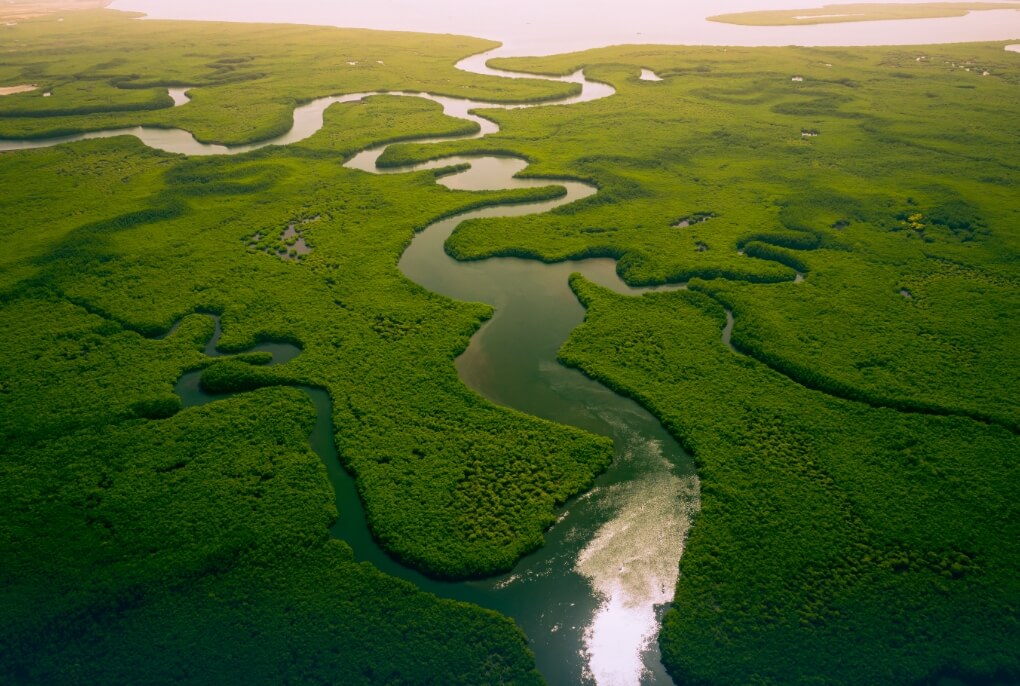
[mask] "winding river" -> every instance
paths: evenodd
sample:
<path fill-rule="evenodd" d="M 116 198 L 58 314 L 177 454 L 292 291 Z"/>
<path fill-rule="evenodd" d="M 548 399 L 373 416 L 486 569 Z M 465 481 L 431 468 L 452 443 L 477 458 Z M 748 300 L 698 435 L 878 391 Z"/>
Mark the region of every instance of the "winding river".
<path fill-rule="evenodd" d="M 492 303 L 496 311 L 456 362 L 465 384 L 498 404 L 612 437 L 617 458 L 593 490 L 566 507 L 543 549 L 523 560 L 511 574 L 485 581 L 455 584 L 416 583 L 445 596 L 469 600 L 513 616 L 527 632 L 541 672 L 553 684 L 609 684 L 671 683 L 659 662 L 656 638 L 660 612 L 671 599 L 677 578 L 677 566 L 692 513 L 697 507 L 698 487 L 691 460 L 646 410 L 555 360 L 557 351 L 585 314 L 568 286 L 568 276 L 574 271 L 622 293 L 641 293 L 619 280 L 613 260 L 599 259 L 549 265 L 531 260 L 504 258 L 465 263 L 449 258 L 442 246 L 460 223 L 475 218 L 520 216 L 545 212 L 597 193 L 597 188 L 569 179 L 517 179 L 528 163 L 515 157 L 453 156 L 405 167 L 378 169 L 377 162 L 388 146 L 376 146 L 353 157 L 345 166 L 371 173 L 405 173 L 469 163 L 467 170 L 439 179 L 439 183 L 456 190 L 490 190 L 562 185 L 567 194 L 555 200 L 492 207 L 466 212 L 431 224 L 416 236 L 399 261 L 401 272 L 421 285 L 451 298 Z M 495 124 L 470 112 L 484 103 L 440 99 L 447 114 L 478 122 L 478 138 L 499 130 Z M 589 81 L 580 72 L 561 79 L 582 84 L 581 94 L 555 104 L 568 105 L 610 96 L 611 87 Z M 511 78 L 526 76 L 489 69 L 482 54 L 458 65 L 467 71 Z M 400 571 L 381 563 L 386 571 L 407 578 Z"/>
<path fill-rule="evenodd" d="M 487 606 L 514 618 L 524 628 L 541 672 L 553 686 L 667 684 L 671 681 L 661 666 L 656 638 L 661 613 L 673 597 L 679 560 L 691 517 L 698 505 L 698 484 L 690 458 L 647 410 L 555 360 L 557 351 L 585 314 L 567 283 L 574 271 L 617 291 L 634 295 L 650 289 L 633 289 L 616 276 L 614 259 L 595 259 L 549 265 L 532 260 L 500 259 L 463 263 L 446 256 L 443 244 L 460 223 L 473 218 L 518 216 L 546 212 L 596 193 L 597 188 L 571 179 L 517 179 L 528 163 L 516 157 L 451 156 L 401 168 L 378 169 L 377 162 L 388 146 L 382 145 L 359 152 L 344 165 L 368 173 L 398 174 L 465 164 L 467 168 L 437 181 L 455 190 L 495 190 L 562 185 L 567 194 L 554 200 L 474 209 L 433 223 L 418 234 L 400 259 L 401 272 L 422 286 L 452 298 L 491 303 L 496 311 L 456 362 L 465 384 L 497 404 L 611 437 L 617 457 L 592 490 L 564 507 L 543 548 L 522 560 L 510 574 L 481 581 L 454 583 L 434 581 L 396 563 L 377 546 L 369 531 L 353 481 L 340 466 L 333 439 L 332 406 L 326 390 L 301 386 L 316 406 L 318 420 L 309 442 L 327 466 L 342 514 L 333 533 L 353 546 L 356 557 L 439 595 Z M 188 131 L 142 127 L 101 131 L 47 139 L 0 142 L 0 151 L 37 148 L 90 139 L 133 135 L 152 148 L 190 155 L 240 154 L 271 145 L 285 145 L 304 140 L 322 128 L 324 111 L 333 104 L 355 102 L 379 93 L 356 93 L 318 99 L 295 110 L 292 130 L 281 136 L 254 144 L 231 147 L 198 142 Z M 387 95 L 421 97 L 440 103 L 447 115 L 477 123 L 478 132 L 461 138 L 479 138 L 499 131 L 495 123 L 472 112 L 476 109 L 574 105 L 614 94 L 611 86 L 586 80 L 582 72 L 563 77 L 538 77 L 488 69 L 484 53 L 460 62 L 465 71 L 508 78 L 545 78 L 581 84 L 580 94 L 551 103 L 497 104 L 419 93 L 391 92 Z M 201 371 L 184 374 L 175 388 L 187 407 L 226 398 L 207 394 L 200 386 Z M 263 343 L 252 350 L 273 353 L 273 364 L 284 364 L 301 352 L 289 344 Z M 205 348 L 214 357 L 221 327 L 216 317 L 216 332 Z M 184 88 L 170 92 L 176 107 L 186 104 Z M 412 143 L 437 143 L 458 138 L 423 138 Z"/>
<path fill-rule="evenodd" d="M 516 178 L 528 163 L 514 157 L 449 157 L 414 166 L 381 170 L 375 165 L 386 145 L 363 150 L 345 165 L 369 173 L 403 173 L 469 163 L 470 169 L 437 181 L 455 190 L 524 188 L 560 184 L 568 193 L 551 201 L 484 208 L 435 222 L 418 234 L 400 259 L 401 272 L 424 287 L 456 299 L 494 304 L 496 314 L 478 331 L 455 364 L 464 383 L 493 402 L 612 437 L 617 457 L 590 492 L 567 504 L 541 549 L 523 559 L 510 574 L 482 581 L 451 583 L 432 580 L 391 560 L 372 540 L 354 483 L 340 465 L 333 438 L 332 403 L 325 389 L 300 386 L 316 405 L 317 421 L 309 440 L 330 474 L 341 516 L 332 533 L 352 546 L 356 557 L 441 596 L 476 603 L 514 617 L 527 634 L 541 672 L 552 686 L 670 684 L 660 664 L 655 638 L 660 610 L 671 600 L 686 531 L 698 503 L 698 484 L 691 461 L 658 421 L 638 405 L 556 361 L 556 352 L 585 314 L 566 282 L 573 271 L 621 293 L 640 294 L 617 278 L 614 260 L 600 259 L 554 264 L 503 258 L 461 264 L 446 255 L 442 245 L 459 224 L 471 218 L 517 216 L 545 212 L 596 193 L 596 188 L 570 180 Z M 440 21 L 440 30 L 490 36 L 484 25 L 453 25 L 449 22 L 496 21 L 501 33 L 509 22 L 520 34 L 496 36 L 508 44 L 499 55 L 557 53 L 614 43 L 814 44 L 845 45 L 984 40 L 1015 36 L 1015 12 L 983 12 L 961 19 L 762 29 L 721 25 L 703 20 L 718 4 L 707 0 L 678 4 L 649 0 L 639 7 L 608 8 L 587 20 L 605 27 L 594 33 L 569 7 L 529 0 L 514 17 L 468 11 L 443 11 L 408 0 L 406 12 L 366 5 L 357 7 L 305 2 L 319 12 L 368 12 L 363 22 L 346 15 L 342 24 L 423 30 L 426 19 Z M 133 135 L 152 148 L 190 155 L 242 154 L 265 146 L 295 144 L 322 129 L 324 111 L 333 104 L 359 101 L 375 93 L 356 93 L 319 99 L 295 109 L 293 127 L 284 135 L 254 144 L 231 147 L 198 142 L 187 130 L 137 127 L 26 141 L 0 140 L 0 151 L 31 149 L 90 139 Z M 476 109 L 540 106 L 498 104 L 400 91 L 389 95 L 421 97 L 440 103 L 448 115 L 477 123 L 476 139 L 499 131 L 493 122 L 472 112 Z M 118 4 L 164 5 L 164 12 L 236 12 L 227 2 L 124 0 Z M 175 386 L 186 407 L 221 400 L 201 390 L 199 372 L 188 372 Z M 543 104 L 565 106 L 612 95 L 611 87 L 588 81 L 579 73 L 558 79 L 582 84 L 580 96 Z M 487 68 L 490 53 L 467 58 L 457 66 L 469 72 L 507 78 L 540 78 Z M 262 343 L 252 350 L 272 353 L 273 364 L 285 365 L 301 352 L 289 343 Z M 283 13 L 263 20 L 292 20 L 301 7 L 264 4 L 258 11 Z M 220 321 L 216 318 L 215 333 L 206 346 L 206 355 L 219 357 Z M 729 310 L 722 340 L 736 353 L 745 354 L 730 343 L 735 320 Z M 168 89 L 175 107 L 188 105 L 187 88 Z M 654 73 L 643 69 L 641 80 L 658 80 Z M 381 26 L 377 22 L 409 22 L 409 26 Z M 249 12 L 254 5 L 238 0 L 234 3 Z M 421 143 L 454 140 L 447 138 L 411 141 Z M 1020 53 L 1020 45 L 1009 45 L 1005 50 Z"/>
<path fill-rule="evenodd" d="M 454 583 L 432 580 L 393 561 L 372 539 L 353 480 L 342 468 L 334 445 L 331 398 L 324 389 L 300 386 L 316 405 L 317 421 L 309 441 L 328 469 L 342 515 L 332 533 L 352 546 L 356 557 L 439 596 L 476 603 L 515 618 L 527 634 L 540 671 L 553 686 L 588 684 L 607 686 L 672 683 L 660 664 L 656 638 L 661 612 L 671 600 L 684 541 L 698 503 L 698 483 L 690 458 L 647 410 L 555 360 L 558 350 L 585 314 L 567 284 L 572 271 L 620 293 L 637 295 L 649 289 L 634 289 L 618 279 L 615 260 L 597 259 L 550 264 L 515 258 L 498 258 L 475 262 L 457 262 L 444 253 L 444 243 L 461 222 L 476 218 L 509 217 L 548 212 L 596 193 L 597 188 L 571 179 L 518 179 L 528 162 L 512 156 L 450 156 L 411 166 L 381 169 L 376 165 L 388 145 L 362 150 L 344 165 L 370 174 L 397 174 L 455 166 L 468 167 L 436 181 L 452 189 L 470 191 L 530 188 L 558 184 L 566 190 L 564 197 L 538 202 L 495 206 L 464 212 L 429 225 L 414 238 L 398 264 L 404 275 L 426 288 L 455 299 L 490 303 L 496 314 L 478 331 L 456 363 L 461 378 L 468 386 L 495 403 L 613 438 L 616 459 L 589 492 L 565 506 L 541 549 L 523 559 L 510 574 L 479 581 Z M 232 147 L 198 142 L 188 131 L 138 127 L 27 141 L 0 141 L 0 151 L 45 147 L 81 140 L 133 135 L 152 148 L 191 155 L 240 154 L 271 145 L 286 145 L 306 139 L 321 129 L 326 108 L 382 94 L 425 98 L 441 104 L 447 115 L 477 123 L 478 132 L 457 138 L 425 138 L 407 142 L 420 144 L 483 137 L 499 131 L 495 123 L 473 112 L 477 109 L 575 105 L 614 94 L 612 87 L 587 80 L 580 72 L 554 79 L 582 84 L 580 95 L 548 103 L 499 104 L 410 92 L 360 93 L 320 98 L 295 110 L 293 128 L 284 135 L 254 144 Z M 200 372 L 188 372 L 175 386 L 186 407 L 223 399 L 201 390 Z M 458 64 L 465 71 L 507 78 L 549 78 L 490 69 L 483 53 Z M 286 364 L 301 351 L 286 343 L 262 343 L 251 350 L 272 353 L 273 364 Z M 730 343 L 735 319 L 729 310 L 722 341 L 736 353 L 745 354 Z M 175 107 L 188 104 L 185 88 L 170 91 Z M 213 357 L 221 331 L 218 317 L 215 332 L 205 349 Z M 656 80 L 656 74 L 643 70 L 641 80 Z"/>

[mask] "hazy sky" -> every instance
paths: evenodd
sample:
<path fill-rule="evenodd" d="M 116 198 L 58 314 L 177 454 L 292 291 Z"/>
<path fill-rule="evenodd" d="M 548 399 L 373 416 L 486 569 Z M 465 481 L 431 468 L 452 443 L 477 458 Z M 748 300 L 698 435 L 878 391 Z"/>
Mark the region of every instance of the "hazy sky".
<path fill-rule="evenodd" d="M 620 43 L 664 43 L 754 45 L 838 45 L 895 44 L 1020 39 L 1020 11 L 979 11 L 962 18 L 920 20 L 907 22 L 867 22 L 795 27 L 741 27 L 704 21 L 705 17 L 716 14 L 757 9 L 813 8 L 827 4 L 822 0 L 518 0 L 496 3 L 474 0 L 361 0 L 117 0 L 112 7 L 142 11 L 153 17 L 244 21 L 309 23 L 353 27 L 468 34 L 506 42 L 506 54 L 546 54 Z"/>

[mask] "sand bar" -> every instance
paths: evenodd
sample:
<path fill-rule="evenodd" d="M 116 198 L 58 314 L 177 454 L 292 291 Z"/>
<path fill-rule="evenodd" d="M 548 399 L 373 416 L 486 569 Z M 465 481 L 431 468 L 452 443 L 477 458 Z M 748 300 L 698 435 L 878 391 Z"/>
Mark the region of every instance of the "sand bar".
<path fill-rule="evenodd" d="M 30 92 L 36 90 L 38 86 L 26 84 L 25 85 L 21 85 L 5 87 L 0 87 L 0 96 L 5 96 L 19 93 Z"/>

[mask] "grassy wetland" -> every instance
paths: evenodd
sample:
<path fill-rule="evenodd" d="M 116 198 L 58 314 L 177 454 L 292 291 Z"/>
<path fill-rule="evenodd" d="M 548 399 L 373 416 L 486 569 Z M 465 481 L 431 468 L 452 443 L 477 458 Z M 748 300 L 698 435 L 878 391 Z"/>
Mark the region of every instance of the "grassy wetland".
<path fill-rule="evenodd" d="M 972 12 L 1017 9 L 1016 3 L 974 2 L 922 2 L 918 3 L 863 3 L 826 5 L 817 9 L 764 10 L 725 14 L 708 17 L 709 21 L 749 26 L 787 26 L 872 21 L 962 17 Z"/>
<path fill-rule="evenodd" d="M 527 636 L 509 618 L 476 605 L 439 598 L 356 560 L 329 527 L 358 503 L 337 503 L 320 460 L 308 447 L 315 410 L 295 384 L 329 392 L 335 444 L 380 546 L 404 565 L 441 579 L 470 579 L 505 572 L 540 545 L 565 503 L 587 491 L 613 458 L 607 439 L 492 404 L 463 385 L 454 363 L 493 308 L 441 297 L 404 278 L 396 264 L 417 230 L 472 207 L 556 198 L 557 185 L 506 191 L 461 191 L 436 185 L 445 170 L 371 176 L 342 166 L 361 149 L 389 141 L 469 134 L 473 124 L 445 116 L 436 102 L 381 95 L 328 108 L 321 131 L 303 141 L 235 156 L 189 157 L 152 150 L 129 136 L 0 154 L 4 248 L 0 258 L 0 602 L 0 679 L 13 683 L 251 680 L 364 684 L 541 684 Z M 391 166 L 456 154 L 514 155 L 530 161 L 526 176 L 585 180 L 599 192 L 543 215 L 471 220 L 454 231 L 445 248 L 457 260 L 616 258 L 620 275 L 631 285 L 689 282 L 689 290 L 625 298 L 576 275 L 570 284 L 588 315 L 560 352 L 560 360 L 646 407 L 695 459 L 702 506 L 684 548 L 676 594 L 659 635 L 664 665 L 678 684 L 1008 683 L 1020 679 L 1018 501 L 1020 225 L 1020 56 L 987 43 L 900 48 L 755 48 L 618 47 L 556 57 L 498 60 L 492 66 L 544 74 L 584 73 L 617 89 L 614 96 L 574 106 L 485 111 L 501 130 L 482 139 L 392 146 L 379 162 Z M 417 91 L 505 103 L 546 101 L 577 94 L 577 84 L 472 75 L 452 65 L 495 44 L 472 38 L 318 28 L 138 21 L 123 13 L 96 11 L 23 21 L 1 32 L 0 86 L 39 86 L 0 98 L 0 139 L 32 139 L 139 126 L 185 129 L 205 143 L 250 144 L 287 132 L 295 107 L 318 98 L 362 91 Z M 184 373 L 204 368 L 208 386 L 245 392 L 208 405 L 183 407 L 173 388 Z M 269 340 L 297 346 L 302 354 L 271 368 L 259 353 L 232 355 Z M 203 353 L 214 327 L 209 312 L 221 317 L 220 360 Z M 191 101 L 176 108 L 167 88 L 187 88 Z"/>
<path fill-rule="evenodd" d="M 1009 504 L 1016 496 L 1017 416 L 1017 283 L 1016 124 L 1019 63 L 1000 44 L 860 49 L 618 48 L 562 57 L 498 61 L 500 67 L 558 73 L 586 64 L 588 76 L 612 83 L 619 92 L 576 117 L 555 109 L 494 114 L 504 131 L 485 142 L 530 156 L 535 174 L 574 174 L 600 186 L 599 195 L 548 215 L 464 225 L 447 247 L 463 260 L 517 254 L 550 261 L 592 254 L 617 256 L 622 276 L 633 283 L 689 281 L 691 292 L 622 300 L 580 281 L 574 287 L 591 310 L 560 358 L 648 406 L 693 454 L 702 482 L 702 509 L 684 554 L 676 601 L 660 637 L 667 666 L 681 683 L 919 683 L 952 673 L 975 679 L 1016 679 L 1017 532 Z M 730 311 L 734 354 L 719 339 Z M 653 70 L 663 82 L 639 81 L 639 67 Z M 423 151 L 397 148 L 393 155 L 412 160 Z"/>

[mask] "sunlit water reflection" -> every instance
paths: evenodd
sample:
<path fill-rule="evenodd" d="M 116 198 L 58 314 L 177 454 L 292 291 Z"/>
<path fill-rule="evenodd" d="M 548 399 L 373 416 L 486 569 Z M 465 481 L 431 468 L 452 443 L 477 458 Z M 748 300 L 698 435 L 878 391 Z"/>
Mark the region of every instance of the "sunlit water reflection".
<path fill-rule="evenodd" d="M 437 593 L 487 605 L 516 617 L 528 632 L 544 674 L 554 683 L 569 683 L 578 678 L 606 686 L 669 683 L 656 658 L 655 638 L 662 609 L 671 600 L 678 573 L 677 562 L 697 504 L 698 483 L 679 447 L 647 413 L 577 373 L 554 363 L 555 349 L 530 351 L 498 332 L 505 326 L 520 331 L 516 312 L 547 317 L 541 328 L 565 327 L 564 337 L 580 320 L 579 306 L 564 286 L 569 270 L 583 269 L 589 277 L 615 281 L 609 260 L 550 266 L 516 260 L 494 260 L 469 265 L 444 263 L 439 271 L 425 258 L 412 264 L 417 245 L 438 260 L 447 260 L 440 246 L 462 216 L 418 237 L 401 264 L 407 274 L 430 288 L 463 299 L 497 301 L 497 314 L 476 337 L 457 365 L 466 383 L 494 400 L 539 415 L 613 436 L 617 447 L 617 463 L 594 490 L 571 505 L 549 537 L 549 547 L 522 562 L 514 573 L 499 579 L 457 586 L 417 578 L 375 550 L 367 532 L 351 542 L 358 556 Z M 122 0 L 116 7 L 147 11 L 158 17 L 282 21 L 460 33 L 506 40 L 502 54 L 546 54 L 616 43 L 671 43 L 751 45 L 849 45 L 1011 39 L 1020 36 L 1020 12 L 982 12 L 960 18 L 791 27 L 739 27 L 706 22 L 708 14 L 756 9 L 818 6 L 810 0 L 775 3 L 642 0 L 625 4 L 586 2 L 583 14 L 566 3 L 520 0 L 512 15 L 485 11 L 465 0 L 428 3 L 401 1 L 355 4 L 292 0 L 285 4 L 227 0 L 215 3 L 186 0 Z M 146 130 L 119 131 L 140 136 L 150 145 L 192 154 L 233 154 L 265 145 L 231 147 L 199 145 L 187 132 L 161 132 L 162 139 L 144 138 Z M 289 144 L 319 129 L 325 107 L 362 98 L 361 94 L 324 99 L 295 112 L 295 128 L 272 144 Z M 507 178 L 526 165 L 518 159 L 474 159 L 476 173 L 443 179 L 451 188 L 472 188 L 468 179 Z M 475 103 L 435 97 L 449 114 L 480 123 L 479 137 L 494 132 L 494 125 L 467 113 Z M 494 287 L 508 284 L 535 291 L 519 311 Z M 538 206 L 482 210 L 474 216 L 502 216 L 540 210 Z M 380 150 L 367 151 L 347 165 L 372 171 Z M 583 577 L 594 596 L 594 608 L 583 606 L 574 576 Z M 461 66 L 482 73 L 510 76 L 484 67 L 484 56 L 466 60 Z M 603 411 L 609 404 L 638 418 L 633 425 Z M 537 393 L 529 375 L 541 378 L 548 393 Z M 177 106 L 188 102 L 182 89 L 170 92 Z M 574 101 L 594 99 L 595 91 L 589 90 Z M 575 676 L 574 664 L 583 664 L 587 674 Z M 641 78 L 655 81 L 655 74 L 645 69 Z M 534 303 L 550 303 L 543 315 Z M 499 353 L 499 346 L 510 344 L 514 351 Z M 557 348 L 563 337 L 547 337 Z M 580 632 L 579 642 L 565 637 Z M 449 165 L 450 158 L 429 166 Z M 516 384 L 499 375 L 514 375 Z"/>
<path fill-rule="evenodd" d="M 623 452 L 623 460 L 637 460 L 659 467 L 645 470 L 639 478 L 611 486 L 601 496 L 603 503 L 614 511 L 580 554 L 576 564 L 577 571 L 588 579 L 600 600 L 600 605 L 584 634 L 588 676 L 601 686 L 627 686 L 640 683 L 657 683 L 646 664 L 647 654 L 656 639 L 661 613 L 672 597 L 679 574 L 675 559 L 682 550 L 685 536 L 698 505 L 698 483 L 694 477 L 677 475 L 668 460 L 663 456 L 661 443 L 634 434 Z"/>

